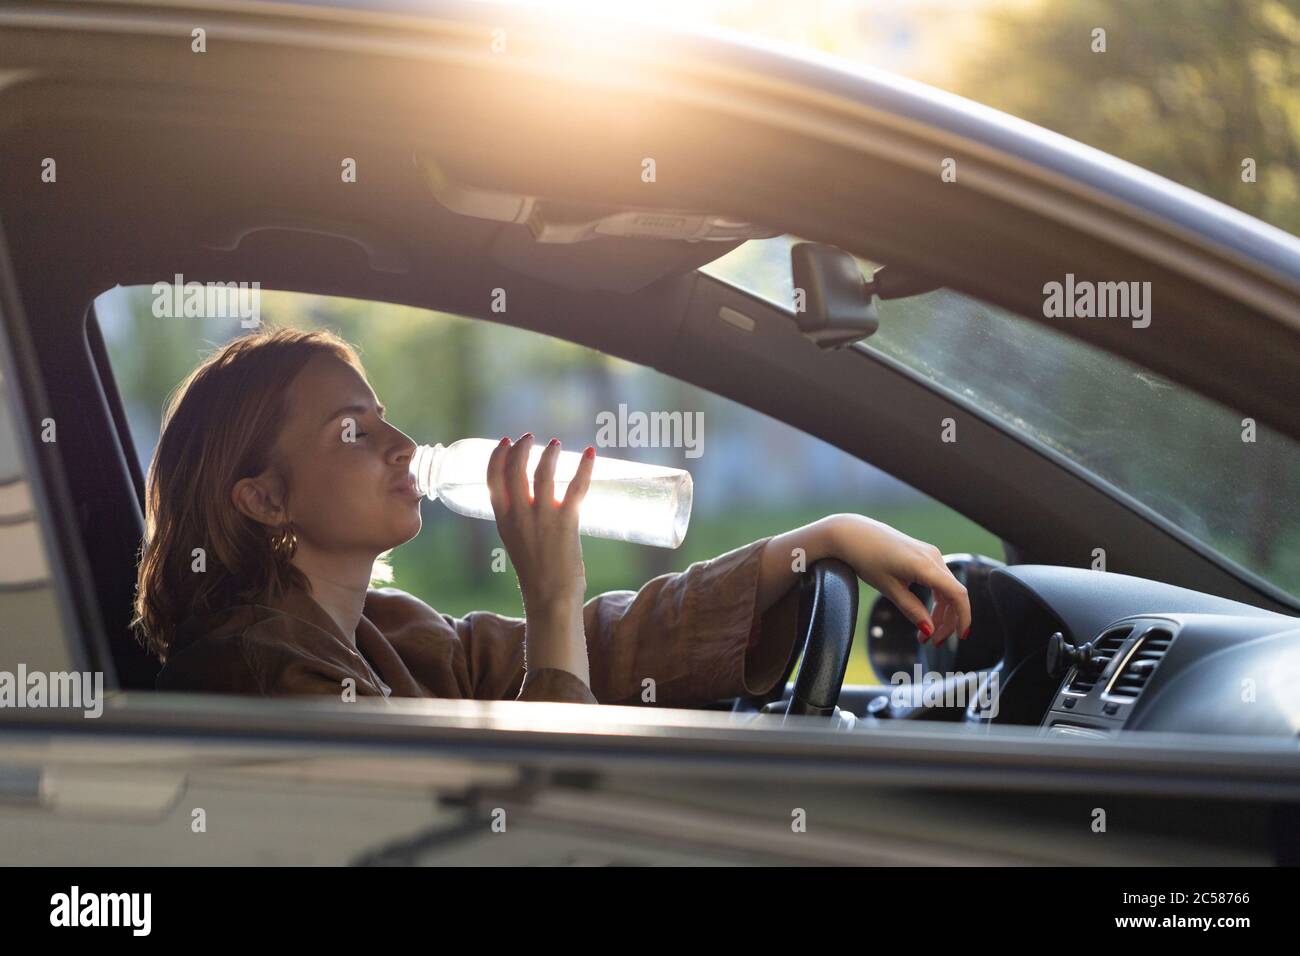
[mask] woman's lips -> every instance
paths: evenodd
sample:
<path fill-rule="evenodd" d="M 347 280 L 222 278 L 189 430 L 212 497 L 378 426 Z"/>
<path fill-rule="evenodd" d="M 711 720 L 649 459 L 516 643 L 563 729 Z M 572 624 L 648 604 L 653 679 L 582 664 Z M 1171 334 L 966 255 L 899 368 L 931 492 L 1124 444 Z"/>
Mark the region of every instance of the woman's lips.
<path fill-rule="evenodd" d="M 393 492 L 409 496 L 418 499 L 420 496 L 415 484 L 413 476 L 408 475 L 403 479 L 389 488 Z"/>

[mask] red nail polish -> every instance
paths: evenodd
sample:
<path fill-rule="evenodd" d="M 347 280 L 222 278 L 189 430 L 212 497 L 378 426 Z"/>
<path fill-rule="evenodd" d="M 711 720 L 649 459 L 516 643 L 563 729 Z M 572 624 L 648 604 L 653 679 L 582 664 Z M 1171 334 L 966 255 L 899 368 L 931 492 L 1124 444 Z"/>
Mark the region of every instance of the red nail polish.
<path fill-rule="evenodd" d="M 928 638 L 933 634 L 933 627 L 929 621 L 923 621 L 919 626 L 919 628 L 924 635 Z"/>
<path fill-rule="evenodd" d="M 561 444 L 557 438 L 551 438 L 553 439 L 549 442 L 549 446 L 555 446 Z"/>
<path fill-rule="evenodd" d="M 594 446 L 588 446 L 583 453 L 583 457 L 589 459 L 593 459 L 595 456 L 595 450 Z"/>
<path fill-rule="evenodd" d="M 961 640 L 965 640 L 969 636 L 971 628 L 967 627 L 962 635 Z"/>
<path fill-rule="evenodd" d="M 509 442 L 509 437 L 504 435 L 500 442 L 500 445 L 503 446 L 507 445 Z"/>
<path fill-rule="evenodd" d="M 524 440 L 529 439 L 533 437 L 533 433 L 531 431 L 526 433 L 520 438 L 521 443 Z"/>

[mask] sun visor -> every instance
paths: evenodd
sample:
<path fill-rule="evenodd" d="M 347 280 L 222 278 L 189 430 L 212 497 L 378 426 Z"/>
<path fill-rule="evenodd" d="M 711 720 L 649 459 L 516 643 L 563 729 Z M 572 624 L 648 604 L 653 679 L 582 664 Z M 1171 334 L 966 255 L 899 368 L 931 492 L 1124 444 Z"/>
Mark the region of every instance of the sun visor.
<path fill-rule="evenodd" d="M 619 238 L 695 242 L 732 242 L 777 236 L 780 231 L 718 214 L 700 211 L 651 208 L 616 208 L 592 204 L 559 201 L 477 187 L 458 181 L 435 159 L 423 153 L 416 153 L 415 161 L 435 199 L 445 208 L 461 215 L 527 226 L 535 242 L 550 244 L 570 244 L 602 238 Z"/>
<path fill-rule="evenodd" d="M 640 208 L 622 208 L 552 200 L 470 185 L 449 174 L 445 166 L 423 152 L 415 154 L 415 162 L 436 202 L 447 210 L 460 215 L 508 224 L 497 235 L 488 252 L 494 261 L 513 270 L 576 291 L 634 292 L 665 276 L 689 272 L 724 255 L 748 239 L 774 237 L 780 231 L 715 214 L 693 211 Z"/>

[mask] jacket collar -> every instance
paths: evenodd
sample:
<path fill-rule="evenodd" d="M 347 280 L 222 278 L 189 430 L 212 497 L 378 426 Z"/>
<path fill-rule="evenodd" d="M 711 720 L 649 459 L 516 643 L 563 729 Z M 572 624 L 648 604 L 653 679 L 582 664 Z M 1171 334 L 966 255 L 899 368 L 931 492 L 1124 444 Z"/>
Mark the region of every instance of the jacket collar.
<path fill-rule="evenodd" d="M 304 589 L 291 585 L 277 600 L 269 601 L 266 606 L 282 611 L 309 623 L 335 637 L 349 647 L 353 646 L 354 640 L 345 634 L 335 621 L 313 597 Z"/>
<path fill-rule="evenodd" d="M 304 589 L 291 586 L 277 600 L 266 605 L 274 609 L 291 615 L 323 631 L 342 643 L 344 647 L 364 657 L 365 661 L 386 684 L 391 686 L 393 692 L 409 696 L 424 696 L 412 676 L 401 663 L 400 658 L 378 627 L 363 614 L 359 619 L 354 639 L 348 638 L 327 611 Z"/>

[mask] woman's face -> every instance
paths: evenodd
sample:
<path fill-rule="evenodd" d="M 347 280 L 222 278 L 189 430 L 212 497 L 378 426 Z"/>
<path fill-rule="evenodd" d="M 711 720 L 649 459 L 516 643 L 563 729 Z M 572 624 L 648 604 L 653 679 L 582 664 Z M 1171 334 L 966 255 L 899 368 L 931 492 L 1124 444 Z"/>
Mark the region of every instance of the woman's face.
<path fill-rule="evenodd" d="M 421 529 L 420 497 L 408 480 L 408 467 L 416 443 L 382 417 L 382 410 L 368 382 L 352 365 L 332 355 L 319 355 L 310 360 L 290 386 L 286 401 L 287 416 L 277 446 L 289 474 L 288 517 L 293 523 L 301 543 L 321 552 L 363 554 L 372 557 L 415 537 Z"/>

